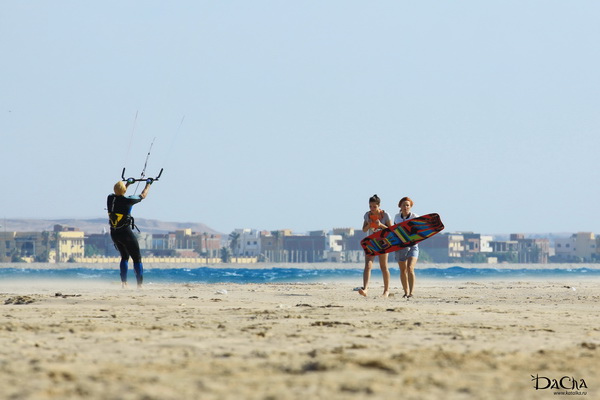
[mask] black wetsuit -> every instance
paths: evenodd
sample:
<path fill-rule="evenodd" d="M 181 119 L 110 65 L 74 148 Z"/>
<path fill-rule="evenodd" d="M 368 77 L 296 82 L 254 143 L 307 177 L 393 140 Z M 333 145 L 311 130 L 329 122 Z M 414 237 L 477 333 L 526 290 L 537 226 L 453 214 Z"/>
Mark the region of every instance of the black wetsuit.
<path fill-rule="evenodd" d="M 109 218 L 111 237 L 115 245 L 121 256 L 120 271 L 121 281 L 126 283 L 127 279 L 128 261 L 130 256 L 133 260 L 138 285 L 141 285 L 143 281 L 143 269 L 140 249 L 138 241 L 132 229 L 133 225 L 133 218 L 131 215 L 132 206 L 143 199 L 139 196 L 130 196 L 128 197 L 112 194 L 107 197 L 107 207 Z"/>

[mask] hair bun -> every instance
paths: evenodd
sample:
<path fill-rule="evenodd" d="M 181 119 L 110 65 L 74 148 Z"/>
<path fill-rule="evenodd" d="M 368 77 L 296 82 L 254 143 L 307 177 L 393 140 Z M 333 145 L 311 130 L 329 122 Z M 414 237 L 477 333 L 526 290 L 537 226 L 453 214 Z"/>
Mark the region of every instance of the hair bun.
<path fill-rule="evenodd" d="M 380 200 L 378 196 L 376 195 L 378 194 L 376 194 L 371 197 L 370 196 L 369 202 L 373 202 L 378 204 L 378 205 L 380 204 Z"/>

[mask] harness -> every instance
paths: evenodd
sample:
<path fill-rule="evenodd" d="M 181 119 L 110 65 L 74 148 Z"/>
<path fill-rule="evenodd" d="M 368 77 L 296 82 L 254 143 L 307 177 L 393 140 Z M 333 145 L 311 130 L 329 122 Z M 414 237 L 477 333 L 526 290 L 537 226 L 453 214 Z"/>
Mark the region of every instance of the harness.
<path fill-rule="evenodd" d="M 112 229 L 117 230 L 121 229 L 125 227 L 130 227 L 132 230 L 135 229 L 140 232 L 139 228 L 135 224 L 135 220 L 132 215 L 128 214 L 117 213 L 113 212 L 117 196 L 114 196 L 112 200 L 111 208 L 109 212 L 109 222 Z"/>
<path fill-rule="evenodd" d="M 121 229 L 125 227 L 131 227 L 132 230 L 135 229 L 139 232 L 141 232 L 135 223 L 134 217 L 130 215 L 126 215 L 118 213 L 109 213 L 109 221 L 112 229 L 117 230 Z M 124 224 L 120 222 L 125 218 Z"/>

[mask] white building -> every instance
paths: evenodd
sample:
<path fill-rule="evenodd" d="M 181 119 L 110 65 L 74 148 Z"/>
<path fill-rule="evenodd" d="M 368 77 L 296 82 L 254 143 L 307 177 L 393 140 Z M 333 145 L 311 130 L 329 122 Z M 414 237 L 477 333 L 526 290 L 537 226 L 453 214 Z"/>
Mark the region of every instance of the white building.
<path fill-rule="evenodd" d="M 480 252 L 485 253 L 489 253 L 493 252 L 493 247 L 492 249 L 491 242 L 494 240 L 493 236 L 486 236 L 482 235 L 480 238 Z"/>
<path fill-rule="evenodd" d="M 340 262 L 344 261 L 343 250 L 343 235 L 330 234 L 326 236 L 326 250 L 325 257 L 328 261 L 333 262 Z"/>
<path fill-rule="evenodd" d="M 327 235 L 327 250 L 330 251 L 339 252 L 343 251 L 343 239 L 342 235 L 329 234 L 331 235 Z"/>
<path fill-rule="evenodd" d="M 237 256 L 244 257 L 258 257 L 261 252 L 260 236 L 260 232 L 256 230 L 252 229 L 245 228 L 243 229 L 235 229 L 232 233 L 239 235 L 237 241 L 236 248 L 234 252 Z"/>

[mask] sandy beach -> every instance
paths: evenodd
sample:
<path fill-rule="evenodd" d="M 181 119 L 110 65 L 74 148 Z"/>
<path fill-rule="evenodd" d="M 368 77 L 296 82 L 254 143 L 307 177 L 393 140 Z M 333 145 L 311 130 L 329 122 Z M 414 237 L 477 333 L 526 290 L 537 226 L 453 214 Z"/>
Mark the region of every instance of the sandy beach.
<path fill-rule="evenodd" d="M 359 282 L 332 282 L 308 284 L 150 284 L 143 290 L 122 290 L 116 282 L 18 281 L 0 281 L 0 399 L 277 399 L 513 399 L 600 398 L 600 370 L 597 363 L 600 350 L 600 279 L 506 281 L 488 280 L 466 281 L 419 280 L 415 299 L 403 300 L 396 275 L 391 299 L 378 298 L 380 282 L 375 280 L 369 299 L 359 296 L 353 289 Z M 570 386 L 565 395 L 555 395 L 566 390 L 542 387 L 564 377 L 563 384 Z M 538 376 L 538 390 L 531 376 Z M 574 379 L 580 389 L 571 390 Z"/>

